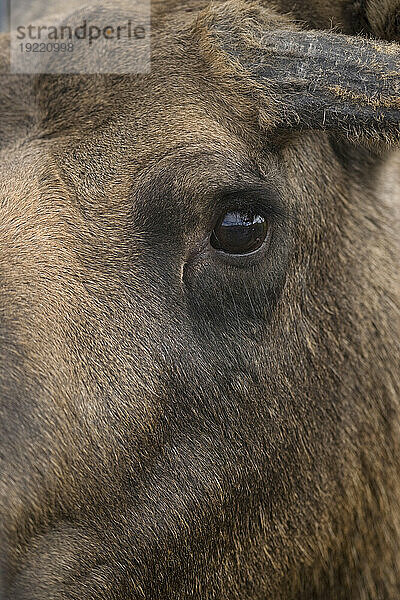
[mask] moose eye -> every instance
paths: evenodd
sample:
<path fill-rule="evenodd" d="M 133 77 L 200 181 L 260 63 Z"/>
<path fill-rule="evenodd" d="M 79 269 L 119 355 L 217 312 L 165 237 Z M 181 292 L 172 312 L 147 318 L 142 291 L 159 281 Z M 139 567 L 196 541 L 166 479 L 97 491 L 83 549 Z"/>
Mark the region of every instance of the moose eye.
<path fill-rule="evenodd" d="M 262 216 L 244 212 L 236 211 L 224 214 L 219 220 L 211 235 L 210 242 L 211 246 L 215 249 L 230 254 L 249 254 L 259 249 L 262 245 L 268 233 L 268 225 L 266 219 Z"/>

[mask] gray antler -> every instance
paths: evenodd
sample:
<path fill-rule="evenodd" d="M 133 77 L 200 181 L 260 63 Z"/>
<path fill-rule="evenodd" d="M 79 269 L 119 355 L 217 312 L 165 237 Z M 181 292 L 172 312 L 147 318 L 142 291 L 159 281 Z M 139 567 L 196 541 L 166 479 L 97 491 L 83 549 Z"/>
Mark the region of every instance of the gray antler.
<path fill-rule="evenodd" d="M 221 13 L 215 12 L 209 27 L 211 38 L 229 59 L 232 66 L 253 84 L 266 99 L 267 121 L 277 127 L 324 129 L 339 129 L 348 134 L 379 137 L 390 142 L 398 141 L 400 134 L 400 45 L 361 37 L 341 35 L 322 31 L 298 31 L 289 23 L 268 21 L 262 12 L 243 15 L 231 13 L 225 8 Z"/>
<path fill-rule="evenodd" d="M 261 41 L 262 59 L 259 63 L 249 65 L 252 76 L 264 82 L 274 92 L 284 108 L 282 123 L 312 128 L 319 126 L 323 128 L 340 127 L 350 132 L 354 129 L 378 129 L 392 136 L 399 135 L 400 113 L 400 46 L 355 37 L 315 32 L 274 32 L 265 34 Z"/>

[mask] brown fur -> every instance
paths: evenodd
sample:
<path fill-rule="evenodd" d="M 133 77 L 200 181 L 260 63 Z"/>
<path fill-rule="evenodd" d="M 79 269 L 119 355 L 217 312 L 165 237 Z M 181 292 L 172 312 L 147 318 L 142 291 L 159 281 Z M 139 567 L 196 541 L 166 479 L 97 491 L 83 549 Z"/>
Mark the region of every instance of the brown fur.
<path fill-rule="evenodd" d="M 384 30 L 377 6 L 395 14 L 397 2 L 216 2 L 174 1 L 153 4 L 153 53 L 151 74 L 134 76 L 2 76 L 0 135 L 0 400 L 0 523 L 2 600 L 131 600 L 135 599 L 268 600 L 397 600 L 400 595 L 399 379 L 400 363 L 399 243 L 400 159 L 394 148 L 399 139 L 398 81 L 400 49 L 395 45 L 309 30 L 334 26 L 346 33 L 364 31 L 397 41 L 399 30 Z M 237 267 L 195 250 L 227 209 L 231 192 L 260 196 L 270 214 L 274 234 L 265 257 L 251 266 Z M 321 56 L 309 56 L 308 35 L 320 43 Z M 358 73 L 369 77 L 363 98 L 358 93 Z M 3 71 L 7 70 L 7 37 L 2 37 Z M 313 68 L 331 64 L 336 55 L 325 77 L 316 77 Z"/>

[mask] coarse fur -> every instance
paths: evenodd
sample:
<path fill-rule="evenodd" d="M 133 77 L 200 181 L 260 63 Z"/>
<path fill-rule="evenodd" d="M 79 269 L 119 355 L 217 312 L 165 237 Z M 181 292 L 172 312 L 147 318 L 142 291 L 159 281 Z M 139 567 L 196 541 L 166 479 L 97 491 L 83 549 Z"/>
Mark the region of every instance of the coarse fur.
<path fill-rule="evenodd" d="M 400 226 L 399 92 L 400 88 L 399 5 L 398 0 L 279 0 L 268 2 L 170 0 L 152 3 L 152 69 L 148 75 L 58 75 L 19 76 L 8 74 L 8 36 L 1 38 L 2 55 L 0 141 L 0 596 L 2 600 L 397 600 L 400 596 Z M 249 262 L 223 257 L 204 244 L 219 217 L 234 207 L 261 211 L 270 220 L 270 242 L 258 258 Z"/>

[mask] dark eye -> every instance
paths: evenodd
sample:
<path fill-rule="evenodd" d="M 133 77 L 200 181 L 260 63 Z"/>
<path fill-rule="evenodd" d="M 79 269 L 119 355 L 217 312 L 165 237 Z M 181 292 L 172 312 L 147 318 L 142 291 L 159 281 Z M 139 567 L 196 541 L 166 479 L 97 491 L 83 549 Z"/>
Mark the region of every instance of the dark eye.
<path fill-rule="evenodd" d="M 250 213 L 235 211 L 237 212 L 228 212 L 221 217 L 213 231 L 210 240 L 211 245 L 214 249 L 222 251 L 229 254 L 248 254 L 259 249 L 263 243 L 268 233 L 268 224 L 264 217 Z"/>

